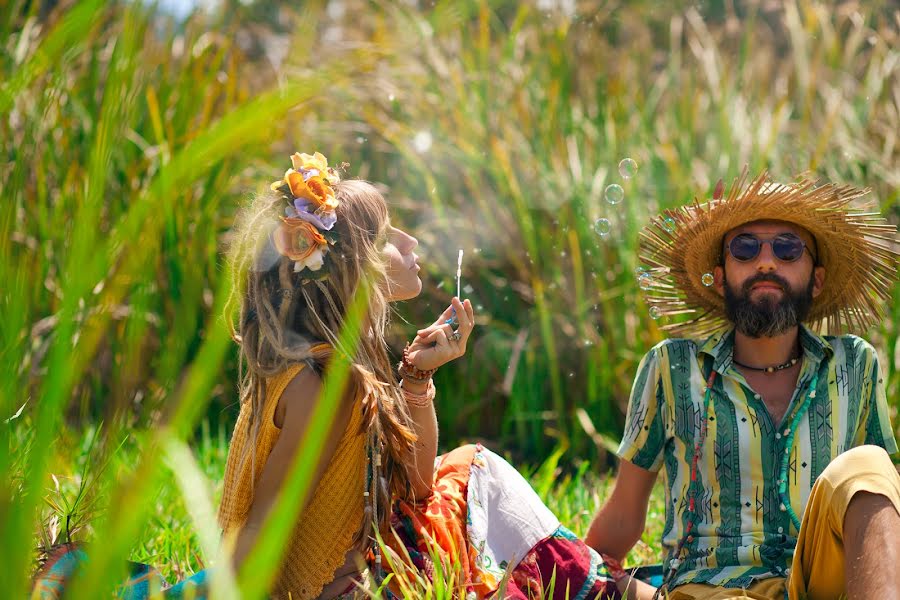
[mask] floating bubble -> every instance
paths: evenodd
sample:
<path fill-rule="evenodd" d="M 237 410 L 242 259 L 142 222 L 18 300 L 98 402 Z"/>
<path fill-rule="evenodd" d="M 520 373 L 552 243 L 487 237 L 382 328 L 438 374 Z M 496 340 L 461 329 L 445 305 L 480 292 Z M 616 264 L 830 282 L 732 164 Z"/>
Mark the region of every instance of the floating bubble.
<path fill-rule="evenodd" d="M 651 318 L 655 320 L 660 318 L 662 314 L 660 308 L 656 306 L 652 306 L 649 310 L 649 314 Z"/>
<path fill-rule="evenodd" d="M 433 141 L 431 133 L 427 131 L 420 131 L 415 135 L 412 143 L 416 151 L 420 153 L 425 153 L 431 148 Z"/>
<path fill-rule="evenodd" d="M 624 191 L 621 185 L 615 184 L 610 184 L 605 189 L 604 195 L 607 202 L 613 205 L 620 203 L 624 198 Z"/>
<path fill-rule="evenodd" d="M 467 284 L 467 285 L 463 287 L 463 291 L 468 295 L 471 294 L 474 290 L 474 288 L 472 286 Z"/>
<path fill-rule="evenodd" d="M 652 288 L 653 284 L 652 277 L 650 273 L 645 273 L 638 277 L 638 284 L 641 289 L 646 291 Z"/>
<path fill-rule="evenodd" d="M 640 278 L 643 275 L 648 273 L 648 269 L 643 266 L 639 266 L 634 269 L 634 274 L 636 278 Z"/>
<path fill-rule="evenodd" d="M 714 276 L 710 273 L 704 273 L 701 278 L 701 283 L 706 287 L 711 287 L 714 283 Z"/>
<path fill-rule="evenodd" d="M 662 219 L 662 227 L 668 232 L 674 232 L 676 228 L 676 222 L 671 216 L 667 216 Z"/>
<path fill-rule="evenodd" d="M 392 102 L 396 99 L 395 98 L 394 94 L 389 94 L 388 99 L 391 103 Z"/>
<path fill-rule="evenodd" d="M 618 171 L 622 178 L 626 179 L 630 179 L 635 175 L 638 168 L 636 161 L 630 158 L 624 158 L 619 162 L 618 167 Z"/>
<path fill-rule="evenodd" d="M 611 225 L 609 220 L 605 218 L 600 218 L 595 221 L 594 225 L 594 229 L 597 234 L 604 238 L 610 234 L 611 230 Z"/>

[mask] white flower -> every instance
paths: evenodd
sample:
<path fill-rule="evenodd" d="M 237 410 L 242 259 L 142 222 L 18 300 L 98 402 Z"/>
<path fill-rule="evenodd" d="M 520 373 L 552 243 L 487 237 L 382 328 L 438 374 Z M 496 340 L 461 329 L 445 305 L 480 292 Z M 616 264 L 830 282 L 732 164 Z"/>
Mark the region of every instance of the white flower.
<path fill-rule="evenodd" d="M 302 261 L 296 261 L 294 267 L 294 272 L 298 272 L 306 268 L 310 269 L 312 271 L 317 271 L 322 268 L 324 261 L 324 252 L 320 249 L 315 251 Z"/>

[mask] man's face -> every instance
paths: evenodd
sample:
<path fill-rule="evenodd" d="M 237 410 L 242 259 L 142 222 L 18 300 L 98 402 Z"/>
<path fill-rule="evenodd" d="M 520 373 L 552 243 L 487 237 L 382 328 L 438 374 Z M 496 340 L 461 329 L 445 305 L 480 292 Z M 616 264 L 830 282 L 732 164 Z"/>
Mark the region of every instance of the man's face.
<path fill-rule="evenodd" d="M 725 298 L 726 316 L 740 332 L 750 337 L 772 337 L 786 333 L 805 319 L 809 312 L 813 299 L 821 293 L 825 274 L 823 266 L 816 267 L 812 255 L 817 250 L 813 238 L 806 230 L 790 223 L 779 221 L 755 221 L 729 231 L 723 241 L 724 266 L 717 266 L 714 273 L 716 290 Z M 807 245 L 799 259 L 792 261 L 779 259 L 770 242 L 778 236 L 789 234 L 799 237 Z M 742 234 L 748 234 L 762 241 L 757 256 L 748 260 L 737 260 L 728 249 L 732 239 Z"/>

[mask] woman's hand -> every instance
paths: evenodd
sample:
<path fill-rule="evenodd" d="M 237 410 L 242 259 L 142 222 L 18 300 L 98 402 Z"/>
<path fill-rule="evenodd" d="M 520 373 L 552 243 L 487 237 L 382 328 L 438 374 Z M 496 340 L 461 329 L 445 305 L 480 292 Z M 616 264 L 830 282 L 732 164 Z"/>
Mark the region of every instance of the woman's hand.
<path fill-rule="evenodd" d="M 474 313 L 470 300 L 461 301 L 454 296 L 451 304 L 432 325 L 417 332 L 417 336 L 409 346 L 409 359 L 416 368 L 422 370 L 428 370 L 435 369 L 465 354 L 467 341 L 474 327 Z M 454 311 L 458 322 L 458 329 L 454 330 L 447 322 L 453 315 Z"/>

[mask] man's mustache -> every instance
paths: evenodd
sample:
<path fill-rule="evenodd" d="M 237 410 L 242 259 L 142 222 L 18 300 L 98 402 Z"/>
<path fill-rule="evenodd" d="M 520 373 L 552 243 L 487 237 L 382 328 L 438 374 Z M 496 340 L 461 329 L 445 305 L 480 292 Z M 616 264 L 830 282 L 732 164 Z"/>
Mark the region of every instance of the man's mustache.
<path fill-rule="evenodd" d="M 753 285 L 764 282 L 777 283 L 786 292 L 790 292 L 791 288 L 787 280 L 773 273 L 761 273 L 746 280 L 742 286 L 742 291 L 745 295 L 749 293 Z"/>

